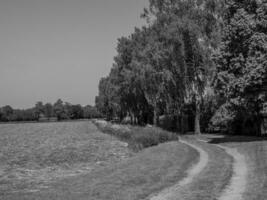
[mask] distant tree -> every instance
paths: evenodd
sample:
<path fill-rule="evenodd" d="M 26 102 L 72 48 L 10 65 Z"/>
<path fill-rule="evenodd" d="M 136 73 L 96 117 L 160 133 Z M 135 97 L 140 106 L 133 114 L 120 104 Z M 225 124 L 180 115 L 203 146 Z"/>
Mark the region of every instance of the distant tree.
<path fill-rule="evenodd" d="M 5 106 L 1 108 L 2 118 L 3 121 L 10 121 L 12 117 L 14 111 L 12 107 L 8 105 Z"/>
<path fill-rule="evenodd" d="M 50 103 L 46 103 L 44 106 L 44 115 L 48 118 L 50 118 L 54 116 L 54 112 L 53 105 Z"/>
<path fill-rule="evenodd" d="M 101 115 L 96 108 L 96 107 L 90 105 L 86 105 L 88 106 L 83 107 L 83 117 L 87 119 L 96 118 L 101 117 Z"/>
<path fill-rule="evenodd" d="M 34 109 L 35 107 L 35 118 L 38 120 L 41 114 L 44 114 L 44 107 L 43 102 L 40 101 L 36 103 Z"/>
<path fill-rule="evenodd" d="M 59 121 L 60 120 L 66 119 L 68 118 L 66 112 L 65 108 L 64 110 L 64 105 L 62 100 L 60 99 L 58 99 L 54 104 L 53 106 L 54 108 L 55 115 Z"/>
<path fill-rule="evenodd" d="M 71 108 L 71 113 L 70 118 L 73 119 L 79 119 L 83 118 L 83 110 L 81 105 L 77 104 L 78 105 L 72 105 Z"/>
<path fill-rule="evenodd" d="M 23 111 L 23 121 L 31 121 L 35 120 L 34 108 L 29 108 L 31 109 L 27 109 Z"/>

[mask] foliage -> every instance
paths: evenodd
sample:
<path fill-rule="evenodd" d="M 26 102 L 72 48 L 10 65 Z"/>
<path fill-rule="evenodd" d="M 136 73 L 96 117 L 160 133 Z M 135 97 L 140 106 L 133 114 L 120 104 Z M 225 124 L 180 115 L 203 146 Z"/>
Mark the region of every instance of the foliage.
<path fill-rule="evenodd" d="M 157 145 L 164 142 L 176 140 L 178 139 L 176 134 L 171 132 L 165 131 L 159 128 L 155 127 L 147 127 L 124 125 L 118 125 L 96 120 L 97 121 L 94 121 L 98 128 L 105 133 L 113 135 L 126 142 L 129 143 L 130 147 L 135 150 L 141 150 L 141 149 Z"/>
<path fill-rule="evenodd" d="M 2 122 L 15 121 L 37 121 L 42 118 L 42 121 L 48 121 L 53 118 L 57 118 L 57 120 L 72 119 L 80 119 L 87 118 L 85 119 L 97 118 L 101 117 L 101 115 L 97 110 L 95 107 L 89 105 L 85 106 L 84 107 L 78 104 L 77 105 L 73 105 L 67 102 L 63 103 L 64 102 L 60 99 L 52 105 L 51 103 L 42 104 L 44 103 L 40 101 L 35 104 L 35 107 L 27 109 L 14 109 L 10 106 L 8 105 L 1 108 L 0 109 L 0 121 Z"/>
<path fill-rule="evenodd" d="M 235 112 L 231 112 L 230 105 L 228 104 L 224 104 L 218 109 L 217 109 L 215 113 L 212 117 L 210 121 L 210 126 L 209 128 L 214 130 L 210 130 L 213 131 L 217 129 L 219 129 L 216 131 L 219 131 L 226 130 L 229 126 L 232 121 L 233 121 Z"/>
<path fill-rule="evenodd" d="M 129 115 L 133 123 L 144 124 L 153 121 L 154 124 L 158 124 L 159 115 L 175 115 L 178 120 L 187 104 L 196 104 L 195 114 L 199 117 L 201 103 L 206 87 L 210 81 L 214 68 L 210 55 L 216 44 L 219 27 L 218 16 L 220 4 L 216 0 L 196 1 L 189 1 L 151 0 L 149 8 L 144 11 L 143 16 L 148 22 L 148 26 L 143 27 L 134 31 L 129 37 L 123 37 L 118 40 L 117 50 L 117 54 L 114 59 L 114 63 L 109 75 L 101 80 L 99 84 L 99 94 L 96 98 L 96 104 L 98 109 L 109 119 L 116 117 L 122 119 Z"/>
<path fill-rule="evenodd" d="M 217 65 L 217 75 L 215 85 L 218 93 L 227 97 L 228 102 L 230 102 L 237 113 L 247 113 L 243 116 L 249 115 L 253 118 L 257 118 L 254 122 L 258 124 L 258 131 L 261 123 L 260 116 L 260 112 L 262 108 L 262 104 L 267 100 L 266 96 L 267 64 L 267 24 L 267 3 L 264 1 L 243 1 L 232 0 L 228 1 L 225 14 L 223 18 L 224 22 L 224 27 L 223 31 L 222 42 L 218 51 L 215 55 L 214 59 Z"/>

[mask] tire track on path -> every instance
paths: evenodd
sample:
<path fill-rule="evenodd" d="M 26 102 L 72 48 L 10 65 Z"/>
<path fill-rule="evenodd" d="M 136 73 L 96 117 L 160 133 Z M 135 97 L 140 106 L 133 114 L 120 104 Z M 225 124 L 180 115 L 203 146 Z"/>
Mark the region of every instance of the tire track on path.
<path fill-rule="evenodd" d="M 231 179 L 229 183 L 223 191 L 218 200 L 242 200 L 243 198 L 243 193 L 245 192 L 246 188 L 248 173 L 248 168 L 246 163 L 246 159 L 244 155 L 238 152 L 237 148 L 232 148 L 221 145 L 216 144 L 215 146 L 216 146 L 222 149 L 234 159 L 232 168 L 233 174 Z M 198 139 L 199 141 L 208 143 L 207 142 L 209 141 Z"/>
<path fill-rule="evenodd" d="M 191 183 L 196 176 L 205 168 L 208 163 L 209 159 L 208 153 L 198 146 L 183 140 L 180 140 L 178 141 L 189 146 L 199 152 L 199 159 L 198 163 L 193 166 L 187 170 L 187 176 L 180 181 L 176 184 L 175 185 L 165 189 L 156 195 L 153 196 L 148 198 L 150 200 L 170 200 L 175 198 L 179 198 L 179 190 L 183 187 Z"/>
<path fill-rule="evenodd" d="M 242 200 L 243 198 L 242 196 L 246 189 L 248 170 L 246 163 L 245 156 L 239 153 L 237 149 L 236 148 L 232 148 L 219 145 L 216 145 L 219 147 L 225 150 L 228 154 L 232 156 L 234 160 L 233 167 L 233 175 L 229 184 L 222 193 L 218 200 Z"/>

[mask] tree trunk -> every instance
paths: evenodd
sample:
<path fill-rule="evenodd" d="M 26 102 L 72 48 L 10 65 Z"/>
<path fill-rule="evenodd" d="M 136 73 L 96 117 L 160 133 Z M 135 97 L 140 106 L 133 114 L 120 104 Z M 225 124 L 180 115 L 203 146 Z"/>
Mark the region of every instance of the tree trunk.
<path fill-rule="evenodd" d="M 181 134 L 185 134 L 185 129 L 183 121 L 184 121 L 184 115 L 182 111 L 180 117 L 178 115 L 178 118 L 180 126 L 180 130 Z"/>
<path fill-rule="evenodd" d="M 130 113 L 130 123 L 133 124 L 133 116 L 131 112 Z"/>
<path fill-rule="evenodd" d="M 197 101 L 196 100 L 195 107 L 196 105 L 195 117 L 195 121 L 194 130 L 195 134 L 201 134 L 200 125 L 200 103 Z"/>
<path fill-rule="evenodd" d="M 158 124 L 158 117 L 157 108 L 154 108 L 154 113 L 152 114 L 154 114 L 153 118 L 153 122 L 154 126 L 157 126 Z"/>
<path fill-rule="evenodd" d="M 263 115 L 261 119 L 260 121 L 259 119 L 260 123 L 260 135 L 263 136 L 267 134 L 267 128 L 266 124 L 267 126 L 266 120 L 267 122 L 267 116 Z"/>
<path fill-rule="evenodd" d="M 137 121 L 138 121 L 136 116 L 134 114 L 134 125 L 137 125 Z"/>

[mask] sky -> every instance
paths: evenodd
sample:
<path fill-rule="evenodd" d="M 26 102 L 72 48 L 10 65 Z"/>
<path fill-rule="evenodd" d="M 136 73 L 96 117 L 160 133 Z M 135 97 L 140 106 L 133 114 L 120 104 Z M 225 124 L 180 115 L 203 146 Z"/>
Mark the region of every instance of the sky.
<path fill-rule="evenodd" d="M 113 58 L 116 54 L 116 49 L 117 39 L 122 36 L 126 36 L 132 33 L 135 27 L 140 27 L 145 24 L 145 20 L 140 18 L 143 8 L 148 6 L 148 0 L 0 0 L 0 107 L 6 105 L 10 105 L 15 108 L 29 108 L 34 106 L 37 101 L 48 102 L 54 103 L 59 98 L 70 103 L 83 105 L 94 104 L 95 97 L 98 93 L 98 83 L 101 77 L 108 75 L 113 62 Z"/>

